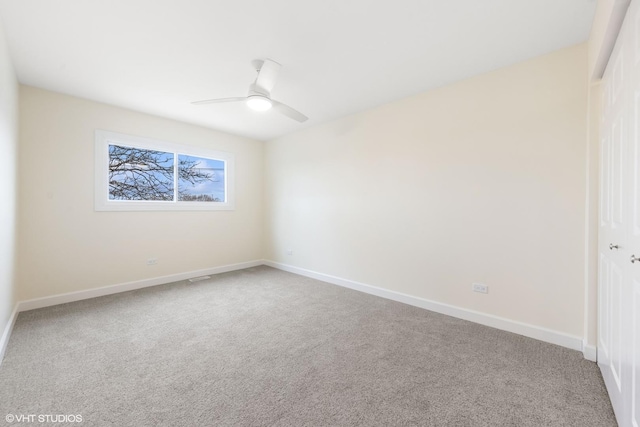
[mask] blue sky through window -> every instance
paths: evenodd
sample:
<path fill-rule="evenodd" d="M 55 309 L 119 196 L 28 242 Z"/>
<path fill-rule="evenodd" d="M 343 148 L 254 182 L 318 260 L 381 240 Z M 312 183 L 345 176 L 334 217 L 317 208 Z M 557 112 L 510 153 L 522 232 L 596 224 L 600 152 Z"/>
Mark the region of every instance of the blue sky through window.
<path fill-rule="evenodd" d="M 182 174 L 178 174 L 178 200 L 183 201 L 225 202 L 225 162 L 221 160 L 212 159 L 201 157 L 178 154 L 178 165 L 179 169 L 183 166 L 192 166 L 194 171 L 202 173 L 202 176 L 207 176 L 207 179 L 202 179 L 195 183 L 183 178 Z"/>

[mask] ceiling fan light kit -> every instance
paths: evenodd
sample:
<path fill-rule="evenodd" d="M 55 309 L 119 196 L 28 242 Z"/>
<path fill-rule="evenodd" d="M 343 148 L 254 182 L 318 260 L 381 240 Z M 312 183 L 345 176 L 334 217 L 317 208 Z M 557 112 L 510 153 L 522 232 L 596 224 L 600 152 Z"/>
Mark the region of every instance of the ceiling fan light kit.
<path fill-rule="evenodd" d="M 305 115 L 283 103 L 271 99 L 271 91 L 275 85 L 280 70 L 282 66 L 278 63 L 269 59 L 263 60 L 254 60 L 252 63 L 256 69 L 258 74 L 254 83 L 249 86 L 248 96 L 242 97 L 205 100 L 193 102 L 194 105 L 200 105 L 216 103 L 239 102 L 246 102 L 247 106 L 253 110 L 258 111 L 266 111 L 272 108 L 282 114 L 290 118 L 299 122 L 303 122 L 308 119 Z"/>
<path fill-rule="evenodd" d="M 271 100 L 264 96 L 258 95 L 250 95 L 247 99 L 246 103 L 248 107 L 255 111 L 266 111 L 272 108 L 272 104 Z"/>

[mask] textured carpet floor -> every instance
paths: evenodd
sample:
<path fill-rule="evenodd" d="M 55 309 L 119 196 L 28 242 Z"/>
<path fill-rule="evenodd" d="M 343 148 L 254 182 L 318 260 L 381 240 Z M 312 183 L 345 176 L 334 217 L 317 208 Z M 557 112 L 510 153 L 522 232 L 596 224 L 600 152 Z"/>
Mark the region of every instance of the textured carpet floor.
<path fill-rule="evenodd" d="M 20 313 L 0 371 L 0 417 L 9 414 L 80 414 L 84 422 L 70 425 L 113 426 L 376 426 L 414 425 L 429 426 L 616 426 L 615 420 L 598 368 L 578 352 L 265 267 L 260 267 L 214 276 L 211 280 L 190 284 L 182 282 Z"/>

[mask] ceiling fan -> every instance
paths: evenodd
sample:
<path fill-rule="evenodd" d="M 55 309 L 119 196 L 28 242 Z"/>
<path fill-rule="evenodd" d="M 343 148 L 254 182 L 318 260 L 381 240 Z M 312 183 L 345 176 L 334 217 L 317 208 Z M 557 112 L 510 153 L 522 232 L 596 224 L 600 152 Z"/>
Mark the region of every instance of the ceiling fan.
<path fill-rule="evenodd" d="M 276 83 L 279 72 L 282 66 L 278 63 L 269 59 L 252 61 L 252 65 L 255 67 L 258 74 L 254 83 L 249 86 L 249 91 L 247 97 L 238 97 L 217 99 L 213 99 L 191 102 L 195 105 L 200 105 L 216 103 L 237 102 L 245 102 L 252 109 L 258 111 L 265 111 L 271 108 L 286 116 L 299 122 L 307 121 L 308 117 L 289 106 L 278 101 L 271 99 L 270 93 Z"/>

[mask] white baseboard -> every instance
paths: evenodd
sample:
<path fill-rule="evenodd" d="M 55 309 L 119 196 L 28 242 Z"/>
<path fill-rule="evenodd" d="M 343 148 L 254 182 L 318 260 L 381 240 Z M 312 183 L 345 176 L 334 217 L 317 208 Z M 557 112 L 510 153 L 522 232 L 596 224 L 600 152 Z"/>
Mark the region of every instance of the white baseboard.
<path fill-rule="evenodd" d="M 0 365 L 2 362 L 5 352 L 15 322 L 19 313 L 25 311 L 82 300 L 139 289 L 184 280 L 195 277 L 223 273 L 263 265 L 263 260 L 255 260 L 246 262 L 181 273 L 129 282 L 102 287 L 55 295 L 17 302 L 7 325 L 0 340 Z"/>
<path fill-rule="evenodd" d="M 597 350 L 596 346 L 587 344 L 587 342 L 583 341 L 582 351 L 585 359 L 593 362 L 597 362 Z"/>
<path fill-rule="evenodd" d="M 258 266 L 263 264 L 262 260 L 251 261 L 199 270 L 152 278 L 101 287 L 39 298 L 18 302 L 18 312 L 26 311 L 66 303 L 113 294 L 169 283 L 184 280 L 195 277 L 206 275 L 216 274 L 243 269 Z"/>
<path fill-rule="evenodd" d="M 8 320 L 7 324 L 4 329 L 3 333 L 0 339 L 0 364 L 1 364 L 6 350 L 13 327 L 17 318 L 18 312 L 18 304 L 16 304 Z"/>
<path fill-rule="evenodd" d="M 264 260 L 264 264 L 274 268 L 308 277 L 333 284 L 422 308 L 432 311 L 506 331 L 554 344 L 574 350 L 583 351 L 583 341 L 580 337 L 496 316 L 429 300 L 386 289 L 301 268 L 268 260 Z M 586 359 L 587 351 L 591 355 L 591 350 L 584 349 Z"/>
<path fill-rule="evenodd" d="M 79 291 L 45 297 L 18 302 L 15 307 L 0 339 L 0 365 L 2 361 L 15 322 L 20 312 L 139 289 L 188 279 L 194 277 L 223 273 L 257 266 L 264 265 L 377 296 L 433 311 L 439 313 L 503 330 L 583 352 L 585 359 L 595 361 L 597 353 L 595 346 L 588 345 L 579 337 L 548 329 L 492 315 L 433 301 L 370 285 L 268 260 L 256 260 L 246 262 L 170 275 Z"/>

